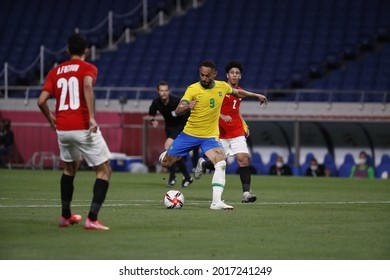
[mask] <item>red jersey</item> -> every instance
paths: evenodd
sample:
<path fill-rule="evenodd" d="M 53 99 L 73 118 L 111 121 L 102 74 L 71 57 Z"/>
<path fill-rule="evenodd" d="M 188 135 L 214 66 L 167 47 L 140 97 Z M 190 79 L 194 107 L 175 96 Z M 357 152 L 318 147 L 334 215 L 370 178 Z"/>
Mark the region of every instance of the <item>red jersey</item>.
<path fill-rule="evenodd" d="M 74 59 L 63 63 L 51 70 L 43 87 L 43 90 L 49 92 L 51 96 L 56 98 L 56 125 L 58 130 L 85 130 L 89 128 L 89 114 L 87 105 L 85 99 L 83 87 L 83 81 L 85 76 L 90 76 L 93 78 L 93 82 L 95 85 L 98 70 L 94 65 L 79 59 Z"/>
<path fill-rule="evenodd" d="M 241 117 L 240 116 L 240 112 L 239 110 L 241 102 L 241 98 L 238 98 L 232 95 L 226 95 L 223 101 L 221 109 L 221 114 L 228 115 L 232 118 L 232 122 L 226 122 L 220 118 L 219 121 L 219 127 L 220 133 L 219 138 L 224 139 L 233 138 L 241 136 L 245 136 L 245 132 Z"/>

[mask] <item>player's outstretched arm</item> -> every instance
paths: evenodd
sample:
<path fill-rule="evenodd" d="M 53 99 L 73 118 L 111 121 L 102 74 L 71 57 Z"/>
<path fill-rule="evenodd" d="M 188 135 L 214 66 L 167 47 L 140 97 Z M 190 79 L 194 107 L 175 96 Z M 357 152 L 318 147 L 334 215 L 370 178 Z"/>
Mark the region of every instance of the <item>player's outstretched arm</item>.
<path fill-rule="evenodd" d="M 250 97 L 259 99 L 260 105 L 265 104 L 267 104 L 267 99 L 264 95 L 256 93 L 255 93 L 241 89 L 233 89 L 233 95 L 240 98 L 245 97 Z"/>

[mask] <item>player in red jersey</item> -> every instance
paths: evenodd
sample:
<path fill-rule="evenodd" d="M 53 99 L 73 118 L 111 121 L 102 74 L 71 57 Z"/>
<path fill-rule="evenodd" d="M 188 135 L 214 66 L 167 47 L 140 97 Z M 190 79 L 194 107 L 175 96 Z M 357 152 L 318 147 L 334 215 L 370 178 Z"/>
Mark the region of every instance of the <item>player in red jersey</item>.
<path fill-rule="evenodd" d="M 109 162 L 110 152 L 95 119 L 94 97 L 93 86 L 96 81 L 98 71 L 95 66 L 84 61 L 89 50 L 87 41 L 81 34 L 74 34 L 68 40 L 68 51 L 71 59 L 50 70 L 37 103 L 40 109 L 49 122 L 52 129 L 57 132 L 61 160 L 64 162 L 64 169 L 60 183 L 62 214 L 58 227 L 64 227 L 81 222 L 82 216 L 71 213 L 71 205 L 74 188 L 74 180 L 81 156 L 85 159 L 89 166 L 94 167 L 96 174 L 96 178 L 93 188 L 93 197 L 88 216 L 84 225 L 84 229 L 108 230 L 109 228 L 101 224 L 98 220 L 98 214 L 105 199 L 109 184 L 111 170 Z M 56 98 L 56 112 L 55 117 L 50 111 L 47 101 L 52 97 Z"/>
<path fill-rule="evenodd" d="M 238 174 L 240 175 L 243 193 L 242 202 L 247 203 L 256 201 L 256 196 L 250 192 L 251 174 L 249 163 L 249 151 L 246 140 L 249 135 L 249 130 L 240 113 L 241 98 L 238 98 L 232 95 L 226 95 L 221 108 L 221 113 L 219 121 L 219 129 L 220 133 L 219 137 L 220 141 L 224 148 L 226 156 L 232 156 L 234 155 L 238 162 L 239 166 Z M 225 68 L 228 84 L 230 84 L 232 88 L 241 89 L 238 85 L 243 69 L 242 64 L 237 61 L 229 61 Z M 202 173 L 207 169 L 214 169 L 211 163 L 200 158 L 194 173 L 195 179 L 199 179 Z"/>

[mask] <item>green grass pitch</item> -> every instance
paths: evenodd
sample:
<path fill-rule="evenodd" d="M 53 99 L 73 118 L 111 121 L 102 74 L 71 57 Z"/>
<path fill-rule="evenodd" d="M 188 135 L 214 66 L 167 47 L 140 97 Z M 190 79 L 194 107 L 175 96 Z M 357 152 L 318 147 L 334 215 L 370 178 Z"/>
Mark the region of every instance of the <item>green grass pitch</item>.
<path fill-rule="evenodd" d="M 228 175 L 223 196 L 227 203 L 235 206 L 234 211 L 209 211 L 211 195 L 211 175 L 206 175 L 186 189 L 174 187 L 184 193 L 186 201 L 182 209 L 165 209 L 162 201 L 164 193 L 170 189 L 165 186 L 165 174 L 134 174 L 113 172 L 107 199 L 98 217 L 102 223 L 110 227 L 111 231 L 86 231 L 81 224 L 59 229 L 57 225 L 60 215 L 59 182 L 62 171 L 0 170 L 0 259 L 76 260 L 80 259 L 145 260 L 163 259 L 170 260 L 222 260 L 253 260 L 257 259 L 276 260 L 345 260 L 390 259 L 390 181 L 353 179 L 252 176 L 252 190 L 259 198 L 254 204 L 242 204 L 239 175 Z M 76 177 L 74 198 L 72 211 L 83 215 L 83 221 L 88 212 L 94 178 L 94 171 L 80 171 Z"/>

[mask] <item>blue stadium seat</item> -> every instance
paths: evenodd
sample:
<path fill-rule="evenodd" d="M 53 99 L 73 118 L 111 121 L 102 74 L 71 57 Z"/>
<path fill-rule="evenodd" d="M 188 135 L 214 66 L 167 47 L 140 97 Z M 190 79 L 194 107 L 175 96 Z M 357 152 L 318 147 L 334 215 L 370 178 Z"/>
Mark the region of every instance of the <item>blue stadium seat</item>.
<path fill-rule="evenodd" d="M 229 160 L 226 166 L 226 174 L 237 174 L 238 168 L 239 170 L 239 165 L 237 160 L 235 157 L 234 160 L 232 163 L 229 163 Z"/>
<path fill-rule="evenodd" d="M 315 158 L 313 153 L 307 153 L 305 159 L 304 163 L 300 166 L 300 173 L 301 175 L 305 175 L 307 168 L 310 167 L 310 161 Z"/>
<path fill-rule="evenodd" d="M 267 173 L 268 174 L 272 165 L 276 163 L 276 158 L 277 160 L 278 154 L 275 152 L 273 152 L 272 154 L 271 152 L 270 159 L 266 165 L 265 163 L 265 169 Z"/>
<path fill-rule="evenodd" d="M 355 162 L 353 157 L 351 154 L 347 153 L 344 157 L 344 161 L 343 162 L 340 166 L 338 172 L 338 176 L 341 177 L 349 177 L 352 168 L 355 164 Z"/>
<path fill-rule="evenodd" d="M 295 166 L 295 155 L 294 153 L 290 153 L 288 157 L 287 164 L 292 169 L 290 170 L 294 170 Z"/>
<path fill-rule="evenodd" d="M 376 167 L 376 177 L 378 178 L 382 178 L 383 173 L 386 172 L 387 172 L 388 175 L 386 176 L 390 176 L 390 156 L 386 154 L 382 155 L 382 156 L 380 164 Z"/>
<path fill-rule="evenodd" d="M 323 163 L 326 168 L 330 171 L 330 176 L 337 176 L 337 169 L 334 158 L 331 154 L 327 153 L 328 154 L 325 154 Z"/>
<path fill-rule="evenodd" d="M 258 152 L 254 152 L 252 155 L 252 161 L 251 163 L 253 167 L 254 165 L 257 174 L 262 175 L 266 175 L 268 174 L 268 170 L 266 170 L 265 166 L 262 160 L 261 156 Z"/>

